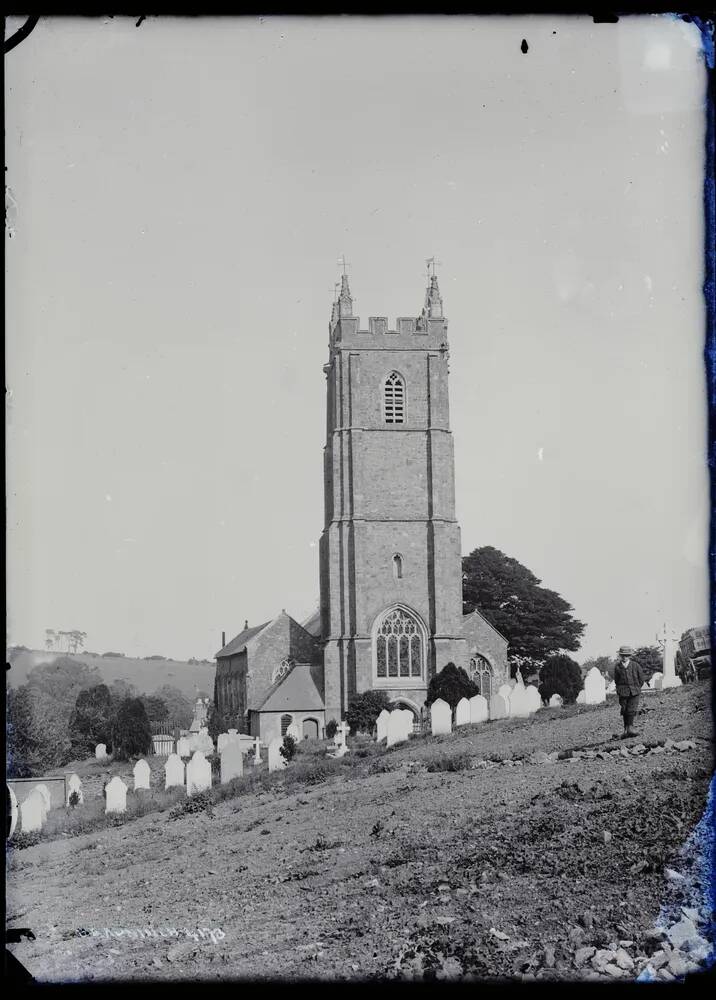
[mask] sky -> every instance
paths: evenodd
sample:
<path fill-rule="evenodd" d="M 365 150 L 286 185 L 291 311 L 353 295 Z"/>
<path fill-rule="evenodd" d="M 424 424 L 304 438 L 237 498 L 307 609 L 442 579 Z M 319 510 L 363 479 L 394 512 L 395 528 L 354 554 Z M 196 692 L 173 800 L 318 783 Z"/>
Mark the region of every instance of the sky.
<path fill-rule="evenodd" d="M 708 502 L 702 209 L 705 73 L 697 28 L 666 16 L 629 17 L 612 24 L 548 16 L 496 18 L 145 18 L 45 18 L 6 58 L 6 178 L 7 589 L 8 641 L 42 649 L 46 628 L 87 631 L 86 649 L 210 659 L 226 638 L 285 609 L 301 622 L 318 604 L 318 541 L 323 525 L 322 465 L 328 326 L 339 257 L 345 254 L 356 315 L 418 316 L 424 300 L 426 259 L 435 255 L 449 329 L 451 417 L 463 554 L 490 544 L 526 565 L 588 625 L 577 659 L 653 642 L 665 623 L 677 633 L 708 621 Z"/>

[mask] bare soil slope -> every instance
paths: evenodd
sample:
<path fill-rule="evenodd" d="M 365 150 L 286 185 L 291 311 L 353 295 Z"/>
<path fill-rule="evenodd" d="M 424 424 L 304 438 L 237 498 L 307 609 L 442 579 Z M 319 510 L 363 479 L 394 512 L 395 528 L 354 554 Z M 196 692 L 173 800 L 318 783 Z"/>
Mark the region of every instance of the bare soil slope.
<path fill-rule="evenodd" d="M 646 697 L 639 740 L 614 740 L 620 728 L 617 705 L 542 711 L 531 720 L 508 720 L 462 729 L 448 737 L 418 739 L 387 751 L 357 741 L 336 776 L 295 784 L 289 770 L 276 776 L 270 789 L 246 794 L 198 814 L 172 819 L 167 812 L 144 816 L 118 827 L 10 852 L 7 924 L 32 928 L 37 938 L 10 947 L 34 976 L 43 981 L 146 979 L 360 979 L 389 976 L 578 978 L 604 975 L 581 963 L 579 948 L 602 948 L 622 940 L 634 961 L 655 948 L 648 936 L 663 902 L 679 903 L 679 889 L 665 877 L 665 865 L 678 864 L 677 851 L 703 813 L 712 765 L 710 689 L 702 684 Z M 683 750 L 647 751 L 661 740 L 695 741 Z M 576 749 L 587 755 L 538 764 L 549 754 Z M 642 743 L 646 751 L 612 756 L 609 751 Z M 326 745 L 313 745 L 298 756 L 324 754 Z M 213 937 L 185 934 L 210 927 Z M 143 927 L 170 935 L 138 934 Z M 488 764 L 490 756 L 513 762 Z M 462 770 L 427 770 L 452 765 Z"/>

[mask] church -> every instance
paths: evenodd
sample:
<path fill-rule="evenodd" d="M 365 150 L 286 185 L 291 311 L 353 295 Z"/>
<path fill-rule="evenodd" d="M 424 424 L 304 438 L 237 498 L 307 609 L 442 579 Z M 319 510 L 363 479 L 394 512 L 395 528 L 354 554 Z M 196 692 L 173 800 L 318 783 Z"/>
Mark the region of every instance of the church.
<path fill-rule="evenodd" d="M 329 324 L 329 358 L 323 369 L 326 380 L 326 442 L 324 450 L 324 525 L 319 547 L 320 605 L 309 619 L 299 623 L 282 610 L 275 618 L 242 631 L 216 654 L 215 705 L 232 726 L 268 742 L 295 723 L 305 738 L 322 737 L 328 720 L 342 720 L 352 695 L 372 689 L 385 691 L 392 705 L 421 714 L 430 678 L 450 661 L 466 669 L 487 698 L 509 679 L 506 639 L 478 612 L 462 614 L 462 570 L 460 528 L 455 515 L 453 440 L 449 418 L 447 326 L 437 276 L 429 274 L 423 309 L 419 317 L 399 317 L 392 330 L 386 317 L 369 317 L 367 330 L 360 327 L 345 273 Z"/>

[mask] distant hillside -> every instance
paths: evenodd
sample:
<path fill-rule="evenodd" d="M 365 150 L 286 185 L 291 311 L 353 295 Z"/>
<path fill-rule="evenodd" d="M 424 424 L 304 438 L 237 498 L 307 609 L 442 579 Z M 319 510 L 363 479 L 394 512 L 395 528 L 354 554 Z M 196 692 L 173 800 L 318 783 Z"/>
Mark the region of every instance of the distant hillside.
<path fill-rule="evenodd" d="M 54 652 L 32 650 L 16 652 L 11 661 L 11 669 L 7 672 L 7 682 L 15 688 L 24 683 L 30 670 L 38 664 L 52 662 L 61 657 L 67 657 L 98 669 L 104 682 L 109 684 L 118 679 L 135 685 L 139 693 L 150 693 L 165 684 L 175 686 L 187 697 L 194 698 L 197 691 L 202 690 L 213 696 L 215 665 L 203 663 L 191 664 L 184 661 L 164 660 L 149 660 L 127 657 L 105 657 L 84 653 Z"/>

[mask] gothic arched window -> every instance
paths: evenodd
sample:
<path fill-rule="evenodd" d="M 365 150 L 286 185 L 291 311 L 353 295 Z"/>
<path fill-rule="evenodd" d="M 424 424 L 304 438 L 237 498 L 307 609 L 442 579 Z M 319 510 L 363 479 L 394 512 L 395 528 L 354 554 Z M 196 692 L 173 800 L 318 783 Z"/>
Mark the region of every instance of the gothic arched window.
<path fill-rule="evenodd" d="M 281 717 L 281 737 L 285 736 L 288 728 L 291 724 L 293 720 L 291 714 L 286 714 Z"/>
<path fill-rule="evenodd" d="M 470 661 L 469 676 L 477 685 L 479 689 L 479 693 L 489 701 L 492 693 L 493 670 L 488 660 L 483 655 L 476 655 Z"/>
<path fill-rule="evenodd" d="M 388 424 L 401 424 L 405 422 L 405 384 L 401 375 L 394 370 L 385 379 L 383 387 L 383 410 L 384 422 Z"/>
<path fill-rule="evenodd" d="M 425 654 L 425 630 L 418 617 L 403 607 L 398 607 L 388 610 L 377 623 L 374 633 L 374 666 L 376 678 L 380 680 L 401 679 L 421 680 L 424 676 Z"/>
<path fill-rule="evenodd" d="M 393 571 L 395 579 L 402 579 L 403 573 L 403 563 L 402 556 L 397 553 L 392 556 Z"/>

